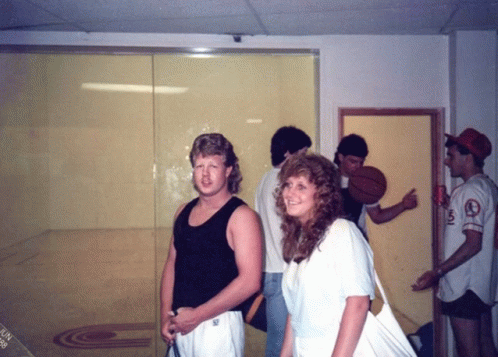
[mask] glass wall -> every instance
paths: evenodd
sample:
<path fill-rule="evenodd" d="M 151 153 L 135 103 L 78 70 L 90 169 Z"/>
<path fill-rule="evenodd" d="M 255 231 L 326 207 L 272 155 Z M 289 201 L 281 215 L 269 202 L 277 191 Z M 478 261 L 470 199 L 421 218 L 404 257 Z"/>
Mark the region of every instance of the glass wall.
<path fill-rule="evenodd" d="M 0 54 L 0 73 L 0 196 L 1 200 L 0 261 L 2 293 L 0 297 L 0 322 L 11 336 L 11 349 L 15 338 L 35 356 L 163 356 L 165 347 L 158 334 L 159 281 L 170 238 L 174 212 L 180 204 L 196 196 L 191 184 L 188 154 L 194 137 L 205 132 L 221 132 L 232 142 L 239 157 L 244 178 L 240 197 L 252 206 L 255 189 L 260 178 L 270 167 L 269 143 L 274 131 L 282 125 L 296 125 L 316 139 L 316 92 L 315 88 L 316 58 L 311 54 L 219 54 L 201 57 L 184 54 L 105 55 L 72 54 Z M 247 328 L 246 356 L 259 356 L 264 346 L 265 333 Z"/>

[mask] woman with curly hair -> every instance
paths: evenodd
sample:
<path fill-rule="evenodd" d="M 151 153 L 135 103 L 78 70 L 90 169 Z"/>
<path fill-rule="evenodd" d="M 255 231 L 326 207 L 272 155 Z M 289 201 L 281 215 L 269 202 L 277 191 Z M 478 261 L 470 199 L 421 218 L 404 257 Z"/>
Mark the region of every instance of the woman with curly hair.
<path fill-rule="evenodd" d="M 279 177 L 280 183 L 277 193 L 277 208 L 282 216 L 283 244 L 284 259 L 289 264 L 284 272 L 282 285 L 284 297 L 289 311 L 281 357 L 361 356 L 366 342 L 361 336 L 375 287 L 372 250 L 355 224 L 343 218 L 342 199 L 339 182 L 339 174 L 332 162 L 322 156 L 315 154 L 297 155 L 288 160 L 282 169 Z"/>

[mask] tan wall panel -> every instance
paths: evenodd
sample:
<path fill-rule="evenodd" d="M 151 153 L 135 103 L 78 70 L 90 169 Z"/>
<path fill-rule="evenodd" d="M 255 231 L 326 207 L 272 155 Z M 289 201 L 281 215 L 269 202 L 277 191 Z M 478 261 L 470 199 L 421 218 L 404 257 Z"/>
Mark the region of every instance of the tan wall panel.
<path fill-rule="evenodd" d="M 54 229 L 152 227 L 154 223 L 153 190 L 153 162 L 152 73 L 150 56 L 78 56 L 64 55 L 50 57 L 49 74 L 49 111 L 51 127 L 50 150 L 50 173 L 51 177 L 50 194 L 50 227 Z"/>
<path fill-rule="evenodd" d="M 2 203 L 0 210 L 0 248 L 5 247 L 27 238 L 41 233 L 49 228 L 48 221 L 49 212 L 48 201 L 49 188 L 48 153 L 49 132 L 47 128 L 48 117 L 46 107 L 46 77 L 45 72 L 46 56 L 36 55 L 22 55 L 0 54 L 0 118 L 0 199 Z"/>
<path fill-rule="evenodd" d="M 155 86 L 171 89 L 171 94 L 157 93 L 155 97 L 156 133 L 158 169 L 157 190 L 157 221 L 159 226 L 171 227 L 174 214 L 179 205 L 196 196 L 191 184 L 191 166 L 187 158 L 193 141 L 200 133 L 220 132 L 231 141 L 239 158 L 243 176 L 242 189 L 239 196 L 252 206 L 256 187 L 263 174 L 271 167 L 270 152 L 270 140 L 275 131 L 283 125 L 295 125 L 303 129 L 314 139 L 315 135 L 314 64 L 312 56 L 289 56 L 284 58 L 280 56 L 214 56 L 206 59 L 190 56 L 154 55 Z"/>
<path fill-rule="evenodd" d="M 310 135 L 314 135 L 315 131 L 317 114 L 316 113 L 316 105 L 315 96 L 316 92 L 315 85 L 315 58 L 312 56 L 296 56 L 291 58 L 287 57 L 281 57 L 280 64 L 281 89 L 280 92 L 281 104 L 280 122 L 287 126 L 289 122 L 299 127 Z M 311 136 L 314 142 L 315 137 Z"/>

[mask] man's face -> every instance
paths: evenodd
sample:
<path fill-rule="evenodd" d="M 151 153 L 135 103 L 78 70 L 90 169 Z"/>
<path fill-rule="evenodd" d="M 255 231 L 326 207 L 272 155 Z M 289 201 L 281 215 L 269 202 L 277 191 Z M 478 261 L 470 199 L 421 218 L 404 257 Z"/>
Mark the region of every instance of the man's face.
<path fill-rule="evenodd" d="M 204 196 L 213 196 L 222 191 L 227 189 L 228 178 L 232 170 L 232 167 L 226 167 L 222 156 L 218 155 L 207 156 L 203 156 L 200 154 L 194 158 L 193 176 L 194 186 L 199 193 Z"/>
<path fill-rule="evenodd" d="M 350 155 L 346 155 L 338 154 L 338 156 L 340 163 L 339 168 L 340 172 L 343 176 L 350 177 L 355 170 L 363 166 L 365 159 L 366 158 Z"/>
<path fill-rule="evenodd" d="M 448 148 L 446 157 L 444 161 L 444 164 L 449 167 L 451 177 L 461 177 L 463 171 L 465 159 L 467 155 L 463 155 L 457 150 L 457 145 L 453 145 Z"/>

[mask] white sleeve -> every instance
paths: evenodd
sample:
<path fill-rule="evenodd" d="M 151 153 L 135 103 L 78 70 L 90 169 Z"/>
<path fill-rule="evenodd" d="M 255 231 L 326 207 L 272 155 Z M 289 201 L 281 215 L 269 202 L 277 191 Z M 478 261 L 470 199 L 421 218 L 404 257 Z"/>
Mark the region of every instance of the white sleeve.
<path fill-rule="evenodd" d="M 327 235 L 323 249 L 329 251 L 325 254 L 330 254 L 331 269 L 340 277 L 341 283 L 341 292 L 343 296 L 362 296 L 369 295 L 372 300 L 374 298 L 375 286 L 372 250 L 358 228 L 352 223 L 343 219 L 338 219 L 333 224 Z"/>
<path fill-rule="evenodd" d="M 463 209 L 463 217 L 462 232 L 466 230 L 471 230 L 483 233 L 484 230 L 486 205 L 487 197 L 486 193 L 476 185 L 466 187 L 462 193 L 462 201 L 463 207 L 460 208 Z"/>

